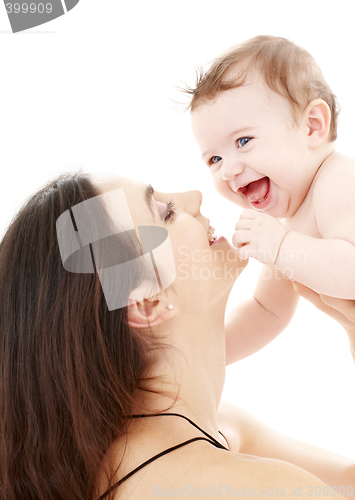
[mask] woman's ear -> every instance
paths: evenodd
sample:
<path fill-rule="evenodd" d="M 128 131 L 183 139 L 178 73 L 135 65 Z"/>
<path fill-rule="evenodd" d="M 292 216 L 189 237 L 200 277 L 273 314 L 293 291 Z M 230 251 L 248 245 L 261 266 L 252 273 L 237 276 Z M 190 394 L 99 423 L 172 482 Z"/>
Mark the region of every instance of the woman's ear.
<path fill-rule="evenodd" d="M 157 325 L 173 317 L 176 313 L 176 308 L 169 309 L 163 302 L 156 289 L 155 291 L 155 286 L 145 281 L 143 281 L 137 288 L 131 291 L 128 301 L 128 322 L 131 327 L 142 328 Z"/>
<path fill-rule="evenodd" d="M 314 148 L 320 145 L 328 138 L 330 126 L 331 116 L 331 112 L 329 107 L 327 103 L 321 99 L 315 99 L 309 103 L 304 112 L 304 116 L 307 128 L 308 128 L 308 144 L 310 148 Z"/>
<path fill-rule="evenodd" d="M 169 309 L 160 299 L 155 300 L 145 299 L 139 302 L 136 302 L 128 306 L 128 322 L 131 327 L 140 328 L 145 328 L 158 325 L 172 318 L 176 313 L 176 308 Z"/>

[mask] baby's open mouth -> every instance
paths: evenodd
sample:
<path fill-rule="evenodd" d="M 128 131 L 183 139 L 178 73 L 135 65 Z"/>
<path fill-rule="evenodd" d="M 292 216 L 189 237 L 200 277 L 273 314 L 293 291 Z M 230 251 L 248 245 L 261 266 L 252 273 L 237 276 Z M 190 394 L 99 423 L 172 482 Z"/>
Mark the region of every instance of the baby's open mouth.
<path fill-rule="evenodd" d="M 255 206 L 255 205 L 262 204 L 266 199 L 269 193 L 270 187 L 270 182 L 268 177 L 264 177 L 248 184 L 238 189 L 238 192 L 244 194 L 250 203 Z"/>

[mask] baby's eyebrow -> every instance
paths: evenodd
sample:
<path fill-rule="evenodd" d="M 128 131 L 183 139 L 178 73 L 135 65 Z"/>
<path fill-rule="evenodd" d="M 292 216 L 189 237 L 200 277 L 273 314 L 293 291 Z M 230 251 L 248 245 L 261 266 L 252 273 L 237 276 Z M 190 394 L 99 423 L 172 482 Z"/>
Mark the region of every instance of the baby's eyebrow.
<path fill-rule="evenodd" d="M 237 129 L 228 134 L 228 138 L 233 137 L 231 136 L 242 134 L 247 131 L 251 132 L 254 127 L 248 126 L 246 126 L 239 129 Z M 206 150 L 201 156 L 202 159 L 206 157 L 207 155 L 210 156 L 210 150 Z"/>

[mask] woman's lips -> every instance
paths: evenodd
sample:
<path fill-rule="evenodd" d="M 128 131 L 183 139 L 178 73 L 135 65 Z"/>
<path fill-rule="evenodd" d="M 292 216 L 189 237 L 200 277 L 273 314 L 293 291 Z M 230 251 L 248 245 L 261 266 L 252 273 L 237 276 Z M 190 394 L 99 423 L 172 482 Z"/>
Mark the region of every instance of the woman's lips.
<path fill-rule="evenodd" d="M 208 237 L 210 247 L 218 244 L 224 241 L 227 241 L 226 238 L 215 233 L 215 229 L 211 226 L 209 226 Z"/>
<path fill-rule="evenodd" d="M 227 241 L 227 239 L 223 236 L 218 236 L 216 239 L 211 242 L 210 241 L 210 246 L 213 246 L 223 242 L 223 241 Z"/>
<path fill-rule="evenodd" d="M 216 229 L 209 225 L 209 226 L 208 230 L 207 235 L 209 241 L 210 247 L 216 239 L 217 235 L 214 234 Z"/>

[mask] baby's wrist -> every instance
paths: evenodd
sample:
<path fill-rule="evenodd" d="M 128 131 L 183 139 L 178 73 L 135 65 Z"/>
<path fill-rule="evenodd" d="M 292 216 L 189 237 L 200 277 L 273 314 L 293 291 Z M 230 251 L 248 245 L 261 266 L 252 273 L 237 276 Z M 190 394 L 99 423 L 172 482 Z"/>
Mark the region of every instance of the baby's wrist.
<path fill-rule="evenodd" d="M 286 238 L 290 231 L 288 229 L 283 236 L 281 240 L 278 248 L 277 253 L 275 257 L 273 265 L 276 266 L 278 260 L 281 252 L 281 248 Z"/>

